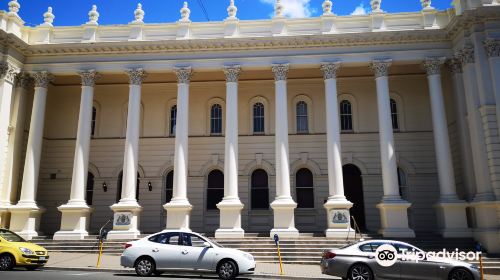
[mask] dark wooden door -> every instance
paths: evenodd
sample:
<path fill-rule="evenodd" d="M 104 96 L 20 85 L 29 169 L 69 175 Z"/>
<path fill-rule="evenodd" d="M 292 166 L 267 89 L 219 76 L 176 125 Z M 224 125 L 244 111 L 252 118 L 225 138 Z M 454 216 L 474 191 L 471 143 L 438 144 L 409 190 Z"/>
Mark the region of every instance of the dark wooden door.
<path fill-rule="evenodd" d="M 354 204 L 350 211 L 351 214 L 355 219 L 358 225 L 362 231 L 366 230 L 365 210 L 364 206 L 363 185 L 361 174 L 361 172 L 358 167 L 352 164 L 348 164 L 343 166 L 343 174 L 345 195 L 348 200 Z"/>

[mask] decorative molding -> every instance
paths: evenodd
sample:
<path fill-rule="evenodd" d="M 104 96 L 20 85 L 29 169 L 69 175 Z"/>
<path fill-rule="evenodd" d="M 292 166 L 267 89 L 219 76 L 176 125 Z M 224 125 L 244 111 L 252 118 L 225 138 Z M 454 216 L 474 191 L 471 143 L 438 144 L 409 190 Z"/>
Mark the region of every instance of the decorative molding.
<path fill-rule="evenodd" d="M 13 84 L 16 76 L 20 71 L 20 69 L 16 67 L 12 64 L 8 62 L 1 62 L 0 65 L 0 79 L 4 79 L 9 82 Z"/>
<path fill-rule="evenodd" d="M 272 69 L 273 74 L 274 72 L 275 81 L 286 81 L 289 69 L 289 64 L 273 64 Z"/>
<path fill-rule="evenodd" d="M 32 73 L 32 77 L 34 78 L 35 83 L 35 87 L 38 87 L 47 88 L 49 83 L 53 80 L 53 76 L 47 71 L 39 71 L 41 72 L 36 72 Z"/>
<path fill-rule="evenodd" d="M 131 86 L 132 85 L 142 85 L 142 83 L 147 76 L 147 74 L 145 70 L 141 68 L 136 68 L 138 69 L 130 69 L 126 70 L 127 75 L 128 74 Z"/>
<path fill-rule="evenodd" d="M 330 79 L 335 79 L 337 76 L 337 72 L 340 68 L 341 66 L 341 62 L 330 62 L 326 63 L 322 63 L 320 67 L 321 71 L 322 69 L 323 75 L 325 80 Z"/>
<path fill-rule="evenodd" d="M 426 69 L 427 75 L 431 76 L 432 75 L 440 75 L 441 73 L 441 69 L 447 58 L 441 57 L 437 58 L 427 58 L 423 61 L 422 66 L 422 67 L 425 71 Z"/>
<path fill-rule="evenodd" d="M 241 68 L 239 65 L 235 65 L 233 66 L 225 66 L 223 70 L 226 77 L 226 82 L 238 82 L 241 72 Z"/>
<path fill-rule="evenodd" d="M 388 59 L 384 60 L 375 60 L 370 64 L 370 68 L 374 71 L 375 77 L 375 78 L 386 77 L 388 76 L 388 72 L 391 65 L 392 65 L 392 61 L 391 59 Z"/>
<path fill-rule="evenodd" d="M 460 59 L 454 56 L 454 57 L 451 58 L 447 60 L 446 65 L 446 66 L 451 73 L 453 74 L 462 73 L 462 65 Z"/>
<path fill-rule="evenodd" d="M 490 58 L 495 57 L 499 57 L 500 55 L 500 40 L 491 38 L 489 38 L 484 41 L 484 46 L 487 52 L 488 57 Z"/>
<path fill-rule="evenodd" d="M 80 75 L 82 82 L 82 86 L 87 86 L 94 87 L 95 85 L 96 80 L 100 78 L 101 76 L 99 73 L 94 70 L 88 70 L 90 71 L 85 71 L 77 73 Z"/>
<path fill-rule="evenodd" d="M 192 68 L 190 67 L 177 67 L 174 69 L 175 75 L 176 73 L 177 79 L 179 84 L 189 84 L 193 74 Z"/>
<path fill-rule="evenodd" d="M 33 78 L 28 74 L 30 73 L 24 72 L 22 71 L 17 74 L 15 78 L 15 86 L 23 89 L 26 90 L 33 86 Z"/>

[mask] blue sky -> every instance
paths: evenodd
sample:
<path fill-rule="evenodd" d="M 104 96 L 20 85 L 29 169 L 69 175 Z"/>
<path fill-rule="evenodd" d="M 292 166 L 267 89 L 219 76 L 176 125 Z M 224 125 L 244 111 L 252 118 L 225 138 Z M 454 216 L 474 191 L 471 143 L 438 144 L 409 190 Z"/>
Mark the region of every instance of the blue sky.
<path fill-rule="evenodd" d="M 43 14 L 49 6 L 53 7 L 53 12 L 56 16 L 54 26 L 81 25 L 88 20 L 88 12 L 93 4 L 97 5 L 100 15 L 99 24 L 125 24 L 133 20 L 133 12 L 140 1 L 146 14 L 145 23 L 159 23 L 174 22 L 180 18 L 180 9 L 184 0 L 18 0 L 21 5 L 20 15 L 27 24 L 33 26 L 43 22 Z M 188 0 L 191 11 L 191 20 L 196 22 L 207 21 L 199 2 L 203 2 L 209 17 L 210 21 L 220 21 L 227 17 L 227 7 L 230 0 Z M 251 19 L 267 19 L 272 15 L 274 0 L 235 0 L 238 8 L 238 18 L 246 20 Z M 321 5 L 324 0 L 281 0 L 286 8 L 286 15 L 290 17 L 312 17 L 321 15 L 322 11 Z M 370 13 L 370 0 L 333 0 L 333 11 L 338 15 L 348 15 L 355 11 L 359 13 Z M 382 9 L 388 12 L 398 12 L 417 11 L 421 9 L 420 0 L 382 0 Z M 434 0 L 431 5 L 440 10 L 451 8 L 451 0 Z M 7 10 L 9 0 L 3 0 L 0 9 Z"/>

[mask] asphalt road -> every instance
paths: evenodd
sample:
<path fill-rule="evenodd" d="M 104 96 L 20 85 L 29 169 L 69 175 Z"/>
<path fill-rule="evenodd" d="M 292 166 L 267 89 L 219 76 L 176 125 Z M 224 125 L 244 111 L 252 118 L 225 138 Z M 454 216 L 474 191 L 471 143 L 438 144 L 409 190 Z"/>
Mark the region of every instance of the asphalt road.
<path fill-rule="evenodd" d="M 105 280 L 109 279 L 118 280 L 135 280 L 139 279 L 135 273 L 114 273 L 100 272 L 78 271 L 54 271 L 50 270 L 32 271 L 28 271 L 21 269 L 17 269 L 12 271 L 0 271 L 0 279 L 11 280 L 34 280 L 32 279 L 41 280 Z M 197 280 L 204 279 L 219 279 L 215 276 L 209 275 L 201 277 L 199 276 L 183 276 L 165 274 L 159 277 L 148 277 L 147 280 L 158 279 L 185 280 L 195 279 Z M 244 278 L 236 278 L 241 280 L 260 279 L 258 278 Z"/>

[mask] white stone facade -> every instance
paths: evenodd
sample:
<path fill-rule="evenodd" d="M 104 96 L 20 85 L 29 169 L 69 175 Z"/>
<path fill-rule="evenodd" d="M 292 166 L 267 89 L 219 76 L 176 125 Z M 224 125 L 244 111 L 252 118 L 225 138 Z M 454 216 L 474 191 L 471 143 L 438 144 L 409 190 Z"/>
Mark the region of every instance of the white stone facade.
<path fill-rule="evenodd" d="M 500 20 L 500 8 L 496 1 L 455 1 L 455 9 L 436 11 L 429 1 L 423 1 L 421 13 L 386 14 L 380 1 L 371 1 L 375 11 L 365 16 L 336 16 L 330 1 L 324 1 L 324 13 L 320 18 L 288 19 L 282 16 L 283 4 L 276 4 L 276 15 L 270 20 L 241 21 L 237 17 L 237 1 L 229 1 L 228 18 L 222 22 L 205 23 L 191 22 L 188 4 L 181 8 L 180 21 L 170 24 L 145 24 L 146 7 L 138 6 L 129 25 L 100 26 L 98 8 L 94 6 L 89 13 L 89 21 L 81 26 L 59 28 L 52 8 L 44 14 L 44 24 L 28 28 L 17 14 L 21 4 L 11 0 L 8 12 L 0 10 L 0 41 L 3 47 L 0 74 L 0 224 L 30 238 L 43 232 L 57 239 L 81 239 L 99 229 L 114 213 L 131 223 L 115 224 L 109 238 L 130 238 L 167 228 L 188 228 L 225 238 L 240 237 L 249 232 L 263 232 L 291 237 L 310 232 L 322 232 L 330 237 L 345 236 L 350 225 L 332 222 L 335 215 L 349 209 L 363 229 L 390 237 L 413 237 L 420 232 L 434 232 L 447 237 L 473 237 L 493 252 L 500 252 L 500 156 L 498 131 L 500 123 L 500 70 L 498 24 Z M 269 178 L 267 191 L 252 183 L 252 173 L 263 169 Z M 252 199 L 267 197 L 265 209 L 255 209 Z M 93 175 L 93 188 L 89 189 L 88 173 Z"/>

